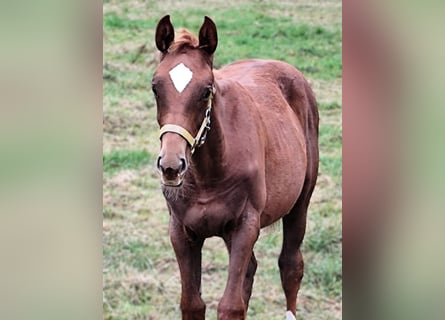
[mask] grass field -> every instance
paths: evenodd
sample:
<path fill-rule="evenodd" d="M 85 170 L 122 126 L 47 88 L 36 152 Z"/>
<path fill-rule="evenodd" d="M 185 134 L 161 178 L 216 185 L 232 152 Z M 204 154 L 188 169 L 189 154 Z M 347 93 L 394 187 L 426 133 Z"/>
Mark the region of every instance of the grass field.
<path fill-rule="evenodd" d="M 159 148 L 158 129 L 154 99 L 150 90 L 152 73 L 157 63 L 154 36 L 156 23 L 165 14 L 170 14 L 175 27 L 186 27 L 196 33 L 206 14 L 218 24 L 219 42 L 215 57 L 216 68 L 237 59 L 253 57 L 284 60 L 302 70 L 310 81 L 317 97 L 320 111 L 320 174 L 309 210 L 307 231 L 302 250 L 305 260 L 305 274 L 299 296 L 298 319 L 341 319 L 342 306 L 341 165 L 342 133 L 341 116 L 341 0 L 301 1 L 181 1 L 103 0 L 104 5 L 103 130 L 103 299 L 104 319 L 179 319 L 180 278 L 176 262 L 168 237 L 168 215 L 154 166 Z M 250 319 L 284 319 L 285 301 L 280 282 L 277 260 L 281 247 L 281 227 L 263 230 L 255 247 L 255 252 L 259 263 L 248 315 Z M 203 251 L 203 298 L 207 305 L 207 319 L 216 319 L 216 308 L 225 286 L 228 259 L 223 240 L 212 238 L 206 241 Z"/>

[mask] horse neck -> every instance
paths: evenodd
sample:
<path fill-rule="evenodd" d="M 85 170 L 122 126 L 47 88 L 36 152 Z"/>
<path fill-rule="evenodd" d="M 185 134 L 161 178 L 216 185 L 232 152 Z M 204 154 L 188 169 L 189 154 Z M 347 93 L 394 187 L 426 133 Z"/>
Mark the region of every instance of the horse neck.
<path fill-rule="evenodd" d="M 195 180 L 206 182 L 217 179 L 224 175 L 225 161 L 225 141 L 221 122 L 221 118 L 219 114 L 220 110 L 218 102 L 218 94 L 216 94 L 214 98 L 211 119 L 211 126 L 204 144 L 200 148 L 196 149 L 195 153 L 192 157 L 192 159 L 194 170 Z"/>

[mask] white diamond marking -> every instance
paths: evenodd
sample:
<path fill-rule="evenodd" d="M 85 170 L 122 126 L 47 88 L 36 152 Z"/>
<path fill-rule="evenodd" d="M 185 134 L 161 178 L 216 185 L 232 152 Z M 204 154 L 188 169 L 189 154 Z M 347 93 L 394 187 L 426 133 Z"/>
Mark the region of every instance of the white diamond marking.
<path fill-rule="evenodd" d="M 169 74 L 172 81 L 175 87 L 179 93 L 181 93 L 189 83 L 191 81 L 193 74 L 193 72 L 187 67 L 182 63 L 180 63 L 169 71 Z"/>

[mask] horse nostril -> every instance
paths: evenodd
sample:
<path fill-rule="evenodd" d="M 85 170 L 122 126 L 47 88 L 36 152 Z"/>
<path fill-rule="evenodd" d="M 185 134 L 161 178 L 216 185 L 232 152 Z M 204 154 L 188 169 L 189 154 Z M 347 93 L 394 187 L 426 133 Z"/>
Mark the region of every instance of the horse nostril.
<path fill-rule="evenodd" d="M 161 156 L 158 156 L 156 166 L 157 164 L 157 169 L 160 170 L 162 169 L 161 162 Z"/>
<path fill-rule="evenodd" d="M 184 158 L 180 158 L 181 165 L 180 168 L 180 172 L 184 172 L 186 169 L 186 162 Z"/>

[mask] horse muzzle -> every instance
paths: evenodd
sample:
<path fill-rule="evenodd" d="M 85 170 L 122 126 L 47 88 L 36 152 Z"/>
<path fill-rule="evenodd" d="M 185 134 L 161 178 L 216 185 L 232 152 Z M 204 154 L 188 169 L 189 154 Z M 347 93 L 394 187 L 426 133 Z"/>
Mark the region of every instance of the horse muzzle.
<path fill-rule="evenodd" d="M 160 173 L 161 183 L 166 186 L 173 187 L 178 187 L 182 185 L 183 180 L 185 173 L 187 169 L 187 162 L 185 158 L 181 157 L 169 157 L 160 155 L 157 160 L 157 164 L 158 172 Z"/>

